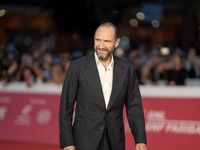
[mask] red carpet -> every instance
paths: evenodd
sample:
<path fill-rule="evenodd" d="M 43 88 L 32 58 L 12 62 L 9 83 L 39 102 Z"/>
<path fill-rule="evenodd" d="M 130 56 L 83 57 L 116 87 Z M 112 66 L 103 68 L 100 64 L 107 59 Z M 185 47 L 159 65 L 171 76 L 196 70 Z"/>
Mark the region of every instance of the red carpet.
<path fill-rule="evenodd" d="M 44 145 L 35 144 L 23 143 L 17 142 L 5 141 L 0 141 L 0 149 L 3 150 L 62 150 L 58 147 L 60 146 Z"/>

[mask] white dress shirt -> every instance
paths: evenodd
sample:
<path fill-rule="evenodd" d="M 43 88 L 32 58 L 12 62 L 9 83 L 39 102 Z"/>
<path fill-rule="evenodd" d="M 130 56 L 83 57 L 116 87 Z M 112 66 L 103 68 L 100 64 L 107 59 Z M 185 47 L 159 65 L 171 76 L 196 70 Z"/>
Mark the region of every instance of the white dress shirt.
<path fill-rule="evenodd" d="M 114 64 L 113 55 L 111 61 L 111 62 L 107 68 L 106 70 L 105 68 L 99 60 L 97 55 L 95 51 L 95 59 L 98 71 L 99 74 L 102 87 L 102 89 L 104 97 L 106 108 L 107 108 L 109 102 L 112 89 L 113 79 L 113 68 Z"/>

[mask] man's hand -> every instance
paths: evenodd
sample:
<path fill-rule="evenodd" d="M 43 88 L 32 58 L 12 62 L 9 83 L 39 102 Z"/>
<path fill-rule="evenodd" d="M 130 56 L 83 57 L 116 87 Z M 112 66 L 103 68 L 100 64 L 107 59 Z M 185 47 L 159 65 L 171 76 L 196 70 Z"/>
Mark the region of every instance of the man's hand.
<path fill-rule="evenodd" d="M 76 150 L 75 147 L 76 146 L 68 146 L 63 148 L 65 149 L 63 150 Z"/>
<path fill-rule="evenodd" d="M 147 150 L 146 146 L 147 145 L 143 143 L 139 143 L 137 144 L 136 145 L 136 150 Z"/>

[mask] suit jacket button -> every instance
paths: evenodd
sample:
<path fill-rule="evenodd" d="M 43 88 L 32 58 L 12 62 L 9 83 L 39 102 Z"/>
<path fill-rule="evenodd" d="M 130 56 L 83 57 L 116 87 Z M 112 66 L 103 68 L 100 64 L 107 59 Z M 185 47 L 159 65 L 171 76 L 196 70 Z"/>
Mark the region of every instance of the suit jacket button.
<path fill-rule="evenodd" d="M 100 127 L 100 130 L 103 130 L 104 128 L 105 127 Z"/>

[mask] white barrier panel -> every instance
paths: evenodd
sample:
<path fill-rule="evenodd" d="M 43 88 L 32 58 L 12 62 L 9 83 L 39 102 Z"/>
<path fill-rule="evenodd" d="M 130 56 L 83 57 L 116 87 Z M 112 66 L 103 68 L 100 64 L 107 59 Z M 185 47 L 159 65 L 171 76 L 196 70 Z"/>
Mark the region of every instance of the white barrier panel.
<path fill-rule="evenodd" d="M 159 97 L 195 97 L 200 97 L 200 86 L 146 86 L 140 85 L 141 94 L 142 96 Z M 5 86 L 3 82 L 0 82 L 0 91 L 10 91 L 19 92 L 38 93 L 49 93 L 60 94 L 62 87 L 62 85 L 58 85 L 53 83 L 37 84 L 33 84 L 33 86 L 31 87 L 27 87 L 25 83 L 21 82 L 14 82 L 10 83 Z"/>

